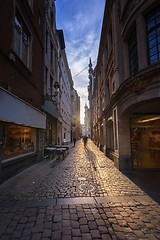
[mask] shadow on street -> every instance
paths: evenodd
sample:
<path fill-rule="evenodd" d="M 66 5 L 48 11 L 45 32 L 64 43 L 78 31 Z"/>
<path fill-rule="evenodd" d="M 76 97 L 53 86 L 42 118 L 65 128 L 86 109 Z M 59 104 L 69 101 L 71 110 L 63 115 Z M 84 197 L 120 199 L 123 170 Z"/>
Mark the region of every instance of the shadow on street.
<path fill-rule="evenodd" d="M 160 172 L 154 171 L 150 171 L 136 170 L 132 172 L 128 172 L 124 173 L 126 176 L 140 188 L 148 195 L 154 200 L 160 204 Z"/>

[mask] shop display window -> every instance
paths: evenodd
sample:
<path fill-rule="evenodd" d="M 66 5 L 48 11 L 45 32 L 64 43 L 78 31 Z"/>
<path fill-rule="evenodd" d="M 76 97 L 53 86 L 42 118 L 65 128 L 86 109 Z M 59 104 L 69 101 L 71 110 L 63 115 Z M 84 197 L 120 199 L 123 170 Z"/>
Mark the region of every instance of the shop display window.
<path fill-rule="evenodd" d="M 146 116 L 141 116 L 133 118 L 131 121 L 131 138 L 133 166 L 135 168 L 160 168 L 160 115 L 144 115 Z"/>
<path fill-rule="evenodd" d="M 21 155 L 25 154 L 26 153 L 34 152 L 35 151 L 36 141 L 36 133 L 35 129 L 28 127 L 21 126 L 10 124 L 3 124 L 3 143 L 2 158 L 3 160 Z"/>

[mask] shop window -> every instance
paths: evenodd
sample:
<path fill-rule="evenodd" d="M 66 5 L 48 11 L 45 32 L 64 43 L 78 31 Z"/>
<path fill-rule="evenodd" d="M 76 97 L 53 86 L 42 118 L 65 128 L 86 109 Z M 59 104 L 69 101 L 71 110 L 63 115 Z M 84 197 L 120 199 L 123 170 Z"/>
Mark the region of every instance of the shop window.
<path fill-rule="evenodd" d="M 132 32 L 128 41 L 129 57 L 129 63 L 130 71 L 130 75 L 133 75 L 137 73 L 138 71 L 138 59 L 137 44 L 137 39 L 136 30 L 135 28 Z"/>
<path fill-rule="evenodd" d="M 146 20 L 147 32 L 147 36 L 148 54 L 148 58 L 149 64 L 153 64 L 159 61 L 160 61 L 160 6 L 153 11 L 147 15 Z"/>
<path fill-rule="evenodd" d="M 35 151 L 36 141 L 36 134 L 35 129 L 30 128 L 28 127 L 24 127 L 16 125 L 6 124 L 2 124 L 4 127 L 4 131 L 3 142 L 4 142 L 3 146 L 2 159 L 6 159 L 14 157 L 25 154 L 26 153 L 34 152 Z"/>
<path fill-rule="evenodd" d="M 15 51 L 17 55 L 23 62 L 28 68 L 29 66 L 29 59 L 30 41 L 30 35 L 28 30 L 21 18 L 17 10 L 15 18 Z"/>
<path fill-rule="evenodd" d="M 137 116 L 131 119 L 131 136 L 133 167 L 136 168 L 160 168 L 160 115 L 145 115 L 140 116 Z"/>

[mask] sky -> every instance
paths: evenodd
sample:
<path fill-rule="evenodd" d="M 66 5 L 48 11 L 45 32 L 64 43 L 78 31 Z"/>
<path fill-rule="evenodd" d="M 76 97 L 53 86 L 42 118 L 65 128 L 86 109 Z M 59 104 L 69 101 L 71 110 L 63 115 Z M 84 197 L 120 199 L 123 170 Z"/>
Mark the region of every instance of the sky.
<path fill-rule="evenodd" d="M 97 59 L 101 31 L 104 11 L 105 0 L 55 0 L 56 8 L 56 21 L 57 29 L 62 29 L 64 33 L 65 42 L 66 48 L 66 53 L 74 84 L 74 87 L 77 91 L 80 98 L 80 105 L 81 107 L 80 112 L 81 124 L 85 123 L 84 122 L 84 107 L 86 103 L 89 107 L 88 98 L 88 92 L 87 88 L 89 83 L 88 74 L 88 69 L 89 59 L 91 58 L 94 67 L 95 67 Z"/>

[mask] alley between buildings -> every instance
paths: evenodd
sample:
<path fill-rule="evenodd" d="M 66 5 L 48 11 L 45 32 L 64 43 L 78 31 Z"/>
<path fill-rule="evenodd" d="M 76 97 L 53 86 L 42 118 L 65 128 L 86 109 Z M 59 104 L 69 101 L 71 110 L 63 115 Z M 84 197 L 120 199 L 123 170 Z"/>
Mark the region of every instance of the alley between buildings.
<path fill-rule="evenodd" d="M 160 208 L 158 202 L 155 201 L 140 188 L 131 181 L 130 179 L 115 168 L 113 162 L 104 156 L 104 154 L 95 146 L 91 140 L 88 141 L 87 149 L 83 147 L 83 141 L 78 140 L 75 147 L 71 146 L 69 155 L 62 161 L 46 160 L 42 161 L 17 175 L 0 185 L 0 239 L 63 239 L 67 240 L 71 239 L 76 240 L 100 239 L 104 240 L 117 239 L 138 239 L 149 240 L 160 239 Z"/>

